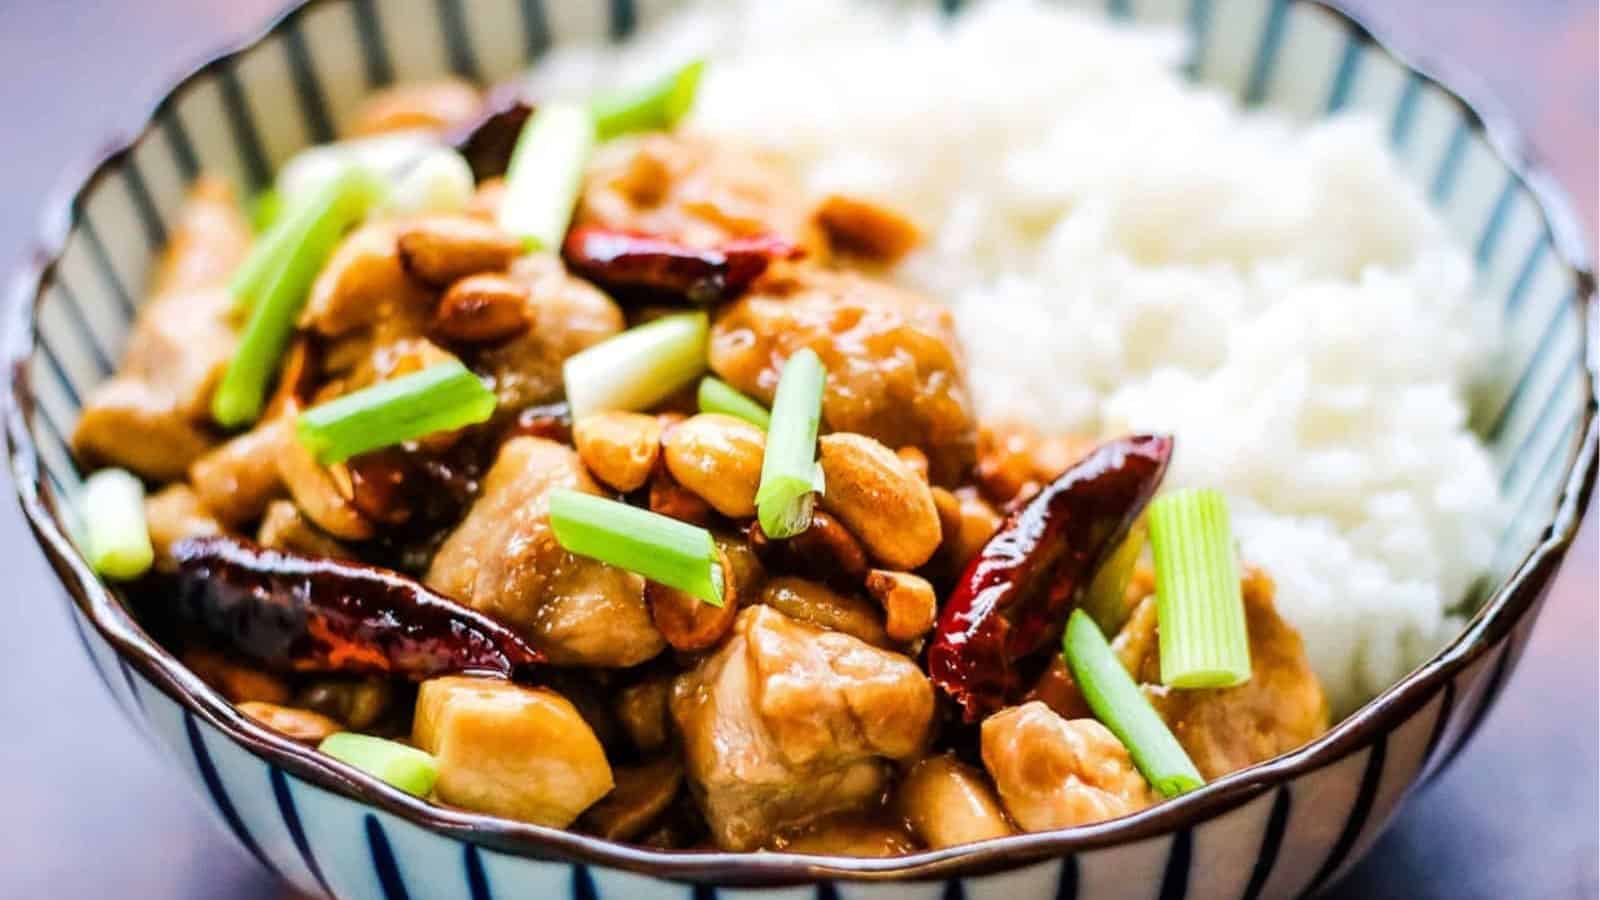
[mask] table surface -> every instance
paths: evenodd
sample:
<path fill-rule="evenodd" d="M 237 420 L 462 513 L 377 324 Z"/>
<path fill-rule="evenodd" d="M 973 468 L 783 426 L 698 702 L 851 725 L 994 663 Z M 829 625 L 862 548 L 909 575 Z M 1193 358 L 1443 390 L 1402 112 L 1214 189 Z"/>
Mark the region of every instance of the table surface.
<path fill-rule="evenodd" d="M 11 772 L 12 799 L 0 808 L 0 897 L 281 898 L 286 894 L 205 817 L 196 795 L 127 727 L 95 681 L 70 633 L 52 578 L 11 502 L 0 514 L 0 562 L 12 585 L 8 626 L 0 632 L 0 718 L 17 726 L 0 746 L 0 771 Z M 1371 900 L 1593 898 L 1600 891 L 1597 744 L 1600 725 L 1596 652 L 1596 523 L 1592 515 L 1533 635 L 1528 652 L 1473 745 L 1446 776 L 1408 805 L 1371 855 L 1330 896 Z M 84 158 L 110 135 L 138 126 L 138 113 L 185 64 L 262 22 L 281 0 L 54 0 L 0 0 L 0 130 L 5 136 L 0 188 L 10 214 L 0 220 L 0 266 L 25 253 L 46 191 L 67 163 Z M 1443 4 L 1398 4 L 1361 0 L 1349 3 L 1432 56 L 1464 62 L 1499 95 L 1534 141 L 1534 148 L 1578 199 L 1592 236 L 1596 226 L 1598 10 L 1592 0 L 1457 0 Z"/>

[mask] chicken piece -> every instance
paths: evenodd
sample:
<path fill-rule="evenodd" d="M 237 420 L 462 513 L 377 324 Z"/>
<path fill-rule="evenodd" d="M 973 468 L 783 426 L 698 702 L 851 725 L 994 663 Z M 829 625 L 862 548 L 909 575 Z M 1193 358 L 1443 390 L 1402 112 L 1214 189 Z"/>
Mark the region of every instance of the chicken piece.
<path fill-rule="evenodd" d="M 828 817 L 773 842 L 772 849 L 787 853 L 865 858 L 890 858 L 914 852 L 920 847 L 904 823 L 892 821 L 888 816 L 872 816 L 864 818 L 860 813 L 845 813 Z"/>
<path fill-rule="evenodd" d="M 802 827 L 831 813 L 858 808 L 879 797 L 888 782 L 889 762 L 912 759 L 923 750 L 932 726 L 934 699 L 931 684 L 911 660 L 845 635 L 798 622 L 764 605 L 742 610 L 728 639 L 716 653 L 676 680 L 671 704 L 673 717 L 682 736 L 689 782 L 718 846 L 727 850 L 748 850 L 765 845 L 782 830 Z"/>
<path fill-rule="evenodd" d="M 560 547 L 549 524 L 548 493 L 558 487 L 600 493 L 572 449 L 542 438 L 518 437 L 506 442 L 485 478 L 481 494 L 465 518 L 439 549 L 424 579 L 429 586 L 518 629 L 556 665 L 627 667 L 649 660 L 664 649 L 665 641 L 652 623 L 644 598 L 644 580 L 635 574 L 566 552 Z"/>
<path fill-rule="evenodd" d="M 260 424 L 217 447 L 195 461 L 189 468 L 188 476 L 200 500 L 221 520 L 235 526 L 258 519 L 271 501 L 285 492 L 276 460 L 284 440 L 290 439 L 288 419 L 280 417 Z"/>
<path fill-rule="evenodd" d="M 905 775 L 895 793 L 895 807 L 927 846 L 936 849 L 1009 835 L 1014 832 L 990 783 L 983 773 L 961 762 L 952 754 L 943 754 L 922 759 Z"/>
<path fill-rule="evenodd" d="M 732 239 L 766 235 L 778 235 L 820 259 L 828 245 L 801 184 L 776 156 L 727 142 L 682 134 L 651 133 L 609 142 L 599 150 L 589 167 L 575 223 L 661 236 L 696 247 L 711 248 Z"/>
<path fill-rule="evenodd" d="M 1008 504 L 1022 494 L 1030 495 L 1056 478 L 1094 449 L 1097 443 L 1092 437 L 1071 434 L 1045 437 L 1030 425 L 1017 422 L 984 422 L 979 426 L 977 460 L 974 476 L 987 499 L 997 504 Z"/>
<path fill-rule="evenodd" d="M 480 367 L 494 376 L 498 413 L 513 413 L 530 406 L 554 401 L 563 396 L 562 364 L 568 357 L 621 331 L 626 325 L 618 305 L 591 284 L 568 273 L 558 258 L 549 254 L 524 256 L 513 263 L 507 276 L 530 289 L 525 319 L 531 324 L 521 335 L 477 355 Z"/>
<path fill-rule="evenodd" d="M 734 387 L 770 406 L 784 362 L 802 347 L 816 351 L 828 370 L 822 413 L 827 430 L 867 435 L 890 447 L 914 446 L 927 455 L 934 484 L 954 484 L 970 467 L 975 457 L 976 430 L 950 311 L 908 291 L 857 275 L 811 267 L 797 267 L 759 280 L 744 298 L 723 310 L 713 327 L 709 351 L 711 369 Z"/>
<path fill-rule="evenodd" d="M 256 534 L 256 542 L 260 545 L 309 555 L 341 559 L 353 559 L 353 555 L 343 544 L 318 528 L 289 500 L 274 500 L 267 507 Z"/>
<path fill-rule="evenodd" d="M 1112 645 L 1205 778 L 1211 780 L 1300 747 L 1322 734 L 1329 726 L 1329 708 L 1321 685 L 1312 669 L 1299 633 L 1275 612 L 1273 582 L 1262 570 L 1248 568 L 1241 583 L 1250 641 L 1252 678 L 1243 685 L 1224 689 L 1172 690 L 1161 687 L 1155 595 L 1146 596 Z"/>
<path fill-rule="evenodd" d="M 176 482 L 145 498 L 145 518 L 155 557 L 155 566 L 158 570 L 171 571 L 176 568 L 169 551 L 175 543 L 187 537 L 220 534 L 225 529 L 188 485 Z"/>
<path fill-rule="evenodd" d="M 600 743 L 573 706 L 556 692 L 489 679 L 452 676 L 425 681 L 419 688 L 412 731 L 413 743 L 437 758 L 439 773 L 434 791 L 440 800 L 463 808 L 561 829 L 614 788 L 613 775 Z"/>
<path fill-rule="evenodd" d="M 981 726 L 981 756 L 1012 819 L 1026 831 L 1041 831 L 1078 826 L 1124 816 L 1153 804 L 1155 798 L 1142 774 L 1137 771 L 1124 745 L 1104 726 L 1092 718 L 1066 720 L 1036 700 L 993 714 Z"/>
<path fill-rule="evenodd" d="M 210 397 L 238 341 L 229 313 L 233 301 L 226 288 L 227 277 L 249 251 L 250 231 L 226 182 L 202 177 L 194 185 L 152 282 L 151 300 L 138 312 L 118 374 L 96 387 L 87 399 L 72 436 L 73 451 L 84 460 L 123 466 L 157 482 L 181 479 L 187 467 L 216 441 L 208 426 Z"/>

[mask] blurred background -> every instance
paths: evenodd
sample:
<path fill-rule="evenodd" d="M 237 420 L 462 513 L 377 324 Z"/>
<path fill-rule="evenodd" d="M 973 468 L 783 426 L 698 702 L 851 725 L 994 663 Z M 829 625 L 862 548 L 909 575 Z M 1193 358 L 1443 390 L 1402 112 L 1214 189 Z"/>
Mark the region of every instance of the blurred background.
<path fill-rule="evenodd" d="M 9 773 L 10 794 L 0 799 L 0 898 L 284 898 L 288 896 L 213 824 L 188 786 L 137 736 L 103 694 L 70 631 L 59 593 L 12 500 L 0 500 L 0 567 L 10 588 L 0 640 L 0 720 L 13 723 L 0 744 L 0 770 Z M 1593 898 L 1600 894 L 1600 752 L 1596 521 L 1592 513 L 1535 631 L 1529 651 L 1475 741 L 1445 776 L 1408 806 L 1369 858 L 1329 896 L 1340 898 L 1487 900 Z M 0 265 L 8 268 L 27 254 L 47 193 L 64 171 L 134 128 L 165 85 L 206 54 L 263 23 L 284 0 L 0 0 L 0 123 L 4 121 Z M 1451 0 L 1429 3 L 1344 0 L 1404 45 L 1478 78 L 1507 105 L 1535 152 L 1573 194 L 1592 240 L 1597 226 L 1597 145 L 1600 141 L 1600 10 L 1594 0 Z"/>

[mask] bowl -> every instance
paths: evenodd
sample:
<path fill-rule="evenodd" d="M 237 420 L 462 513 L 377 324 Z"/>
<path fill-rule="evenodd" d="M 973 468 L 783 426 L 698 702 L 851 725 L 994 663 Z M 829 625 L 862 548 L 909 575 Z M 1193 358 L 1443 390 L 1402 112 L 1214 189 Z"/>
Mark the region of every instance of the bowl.
<path fill-rule="evenodd" d="M 513 74 L 553 44 L 576 39 L 623 39 L 664 3 L 515 0 L 310 0 L 188 74 L 155 106 L 139 136 L 90 165 L 50 211 L 31 266 L 21 273 L 7 305 L 7 433 L 12 471 L 24 514 L 62 584 L 74 625 L 96 672 L 123 712 L 197 782 L 220 822 L 266 867 L 304 891 L 348 898 L 735 898 L 758 889 L 766 897 L 833 898 L 1275 898 L 1311 894 L 1335 879 L 1371 846 L 1406 796 L 1450 764 L 1476 731 L 1512 671 L 1593 490 L 1596 470 L 1595 281 L 1576 219 L 1550 179 L 1530 165 L 1504 116 L 1443 86 L 1435 73 L 1332 6 L 1308 0 L 1107 0 L 1111 16 L 1179 24 L 1193 33 L 1195 77 L 1304 119 L 1357 108 L 1387 120 L 1394 149 L 1477 261 L 1480 295 L 1504 324 L 1507 370 L 1482 423 L 1511 511 L 1490 567 L 1490 590 L 1458 638 L 1421 666 L 1311 744 L 1129 817 L 1066 831 L 1030 834 L 885 860 L 755 854 L 659 852 L 427 804 L 266 730 L 241 715 L 146 635 L 72 545 L 69 503 L 81 481 L 64 439 L 88 390 L 107 375 L 133 315 L 147 270 L 190 179 L 203 167 L 259 187 L 277 164 L 306 142 L 327 140 L 364 90 L 393 80 L 457 73 L 487 80 Z"/>

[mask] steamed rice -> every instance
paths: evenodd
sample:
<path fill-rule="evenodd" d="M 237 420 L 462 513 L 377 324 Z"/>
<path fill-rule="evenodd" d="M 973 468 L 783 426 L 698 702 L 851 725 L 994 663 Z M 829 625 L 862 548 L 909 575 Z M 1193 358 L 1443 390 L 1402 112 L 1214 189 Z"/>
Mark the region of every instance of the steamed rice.
<path fill-rule="evenodd" d="M 1174 32 L 1126 28 L 1026 0 L 996 0 L 944 25 L 925 3 L 913 10 L 839 0 L 694 5 L 624 50 L 566 48 L 538 69 L 539 91 L 582 94 L 608 83 L 639 81 L 697 53 L 713 59 L 690 127 L 768 146 L 786 156 L 817 191 L 843 190 L 883 198 L 915 216 L 930 232 L 930 245 L 902 265 L 895 276 L 954 307 L 981 416 L 1025 420 L 1047 431 L 1170 430 L 1179 437 L 1170 485 L 1218 485 L 1230 494 L 1243 555 L 1277 579 L 1279 608 L 1300 630 L 1336 713 L 1345 713 L 1425 659 L 1460 624 L 1452 613 L 1489 557 L 1499 501 L 1486 450 L 1467 428 L 1467 391 L 1489 349 L 1473 312 L 1470 263 L 1388 155 L 1376 123 L 1346 117 L 1308 126 L 1240 110 L 1231 98 L 1181 79 L 1184 44 Z"/>

